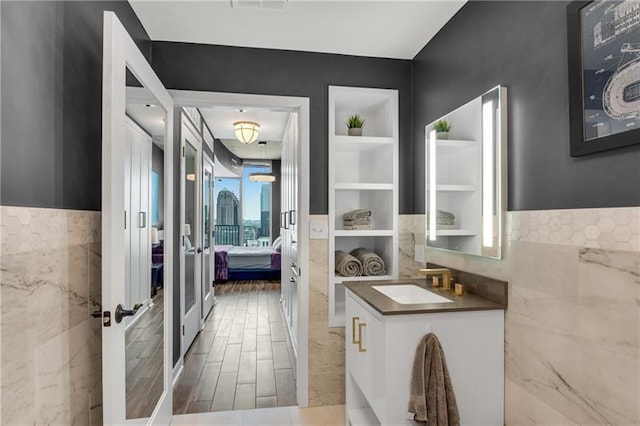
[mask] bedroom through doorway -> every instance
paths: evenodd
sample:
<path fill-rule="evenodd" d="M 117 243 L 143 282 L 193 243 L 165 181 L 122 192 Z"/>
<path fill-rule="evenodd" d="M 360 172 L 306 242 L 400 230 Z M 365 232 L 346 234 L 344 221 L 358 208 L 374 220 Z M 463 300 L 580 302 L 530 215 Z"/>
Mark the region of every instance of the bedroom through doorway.
<path fill-rule="evenodd" d="M 306 235 L 301 235 L 297 222 L 308 214 L 298 203 L 302 186 L 299 182 L 301 147 L 303 128 L 308 129 L 308 123 L 301 124 L 304 108 L 248 103 L 220 103 L 196 102 L 202 128 L 206 127 L 212 135 L 211 154 L 213 162 L 212 215 L 213 246 L 212 261 L 215 303 L 192 342 L 174 369 L 173 404 L 174 415 L 196 413 L 307 405 L 307 309 L 299 316 L 300 307 L 308 303 L 307 282 L 299 292 L 301 273 L 308 260 L 297 257 L 307 251 Z M 237 129 L 247 123 L 255 125 L 255 136 Z"/>

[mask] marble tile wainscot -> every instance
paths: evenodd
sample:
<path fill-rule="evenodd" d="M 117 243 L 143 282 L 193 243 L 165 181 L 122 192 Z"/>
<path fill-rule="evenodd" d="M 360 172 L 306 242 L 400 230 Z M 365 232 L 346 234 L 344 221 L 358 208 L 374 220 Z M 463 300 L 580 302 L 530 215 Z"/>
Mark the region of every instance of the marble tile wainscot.
<path fill-rule="evenodd" d="M 0 211 L 0 287 L 1 303 L 0 322 L 1 342 L 2 402 L 0 413 L 0 424 L 61 424 L 82 425 L 102 423 L 101 368 L 101 321 L 90 316 L 91 311 L 98 308 L 101 295 L 101 246 L 100 239 L 101 217 L 100 212 L 13 207 L 1 206 Z"/>

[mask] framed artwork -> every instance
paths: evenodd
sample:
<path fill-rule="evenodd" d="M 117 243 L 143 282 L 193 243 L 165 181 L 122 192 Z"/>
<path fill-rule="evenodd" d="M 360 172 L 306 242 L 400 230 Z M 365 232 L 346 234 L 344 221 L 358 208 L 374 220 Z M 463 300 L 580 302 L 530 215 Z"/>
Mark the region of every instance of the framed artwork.
<path fill-rule="evenodd" d="M 571 156 L 579 156 L 640 143 L 640 0 L 598 0 L 594 1 L 574 1 L 567 6 L 568 52 Z"/>

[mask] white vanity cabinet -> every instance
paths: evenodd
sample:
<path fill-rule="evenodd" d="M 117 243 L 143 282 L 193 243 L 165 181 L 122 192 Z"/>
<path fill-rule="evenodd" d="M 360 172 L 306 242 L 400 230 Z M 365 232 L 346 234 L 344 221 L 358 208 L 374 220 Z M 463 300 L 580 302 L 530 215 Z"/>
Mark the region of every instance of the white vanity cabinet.
<path fill-rule="evenodd" d="M 345 313 L 346 317 L 345 343 L 346 363 L 346 413 L 348 425 L 410 425 L 415 423 L 406 419 L 410 392 L 410 381 L 416 348 L 424 335 L 432 332 L 436 334 L 444 350 L 461 418 L 462 425 L 504 425 L 503 412 L 504 384 L 504 310 L 487 310 L 383 315 L 350 290 L 346 289 Z"/>

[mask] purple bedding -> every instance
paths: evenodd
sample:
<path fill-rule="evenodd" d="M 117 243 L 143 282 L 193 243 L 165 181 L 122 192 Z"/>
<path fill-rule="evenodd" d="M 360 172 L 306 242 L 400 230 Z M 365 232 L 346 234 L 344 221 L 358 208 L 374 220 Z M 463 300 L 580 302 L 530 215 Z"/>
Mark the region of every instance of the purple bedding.
<path fill-rule="evenodd" d="M 214 246 L 215 272 L 215 281 L 227 281 L 229 278 L 229 271 L 256 271 L 256 269 L 249 266 L 245 267 L 229 267 L 229 257 L 237 256 L 242 257 L 251 255 L 251 248 L 243 247 L 237 247 L 226 245 Z M 270 256 L 270 268 L 268 271 L 281 271 L 281 253 L 275 250 L 262 247 L 263 248 L 255 248 L 257 252 L 264 254 L 265 250 L 269 253 L 265 253 Z"/>

